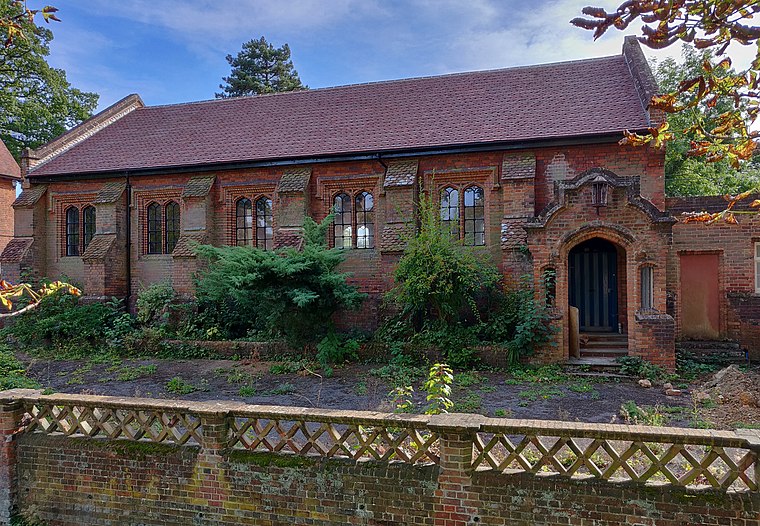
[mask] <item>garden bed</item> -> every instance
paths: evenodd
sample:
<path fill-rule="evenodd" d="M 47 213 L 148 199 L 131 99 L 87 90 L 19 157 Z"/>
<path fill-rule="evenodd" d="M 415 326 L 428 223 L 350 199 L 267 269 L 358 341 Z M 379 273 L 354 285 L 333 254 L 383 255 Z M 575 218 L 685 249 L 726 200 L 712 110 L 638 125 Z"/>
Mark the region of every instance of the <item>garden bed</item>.
<path fill-rule="evenodd" d="M 421 386 L 424 368 L 354 364 L 336 368 L 329 379 L 313 364 L 292 359 L 287 361 L 223 360 L 167 360 L 151 359 L 123 360 L 112 357 L 89 360 L 43 360 L 21 355 L 22 360 L 28 364 L 27 374 L 45 389 L 57 392 L 202 400 L 234 400 L 254 404 L 390 411 L 394 408 L 387 393 L 396 385 L 411 384 L 416 387 L 414 411 L 421 412 L 426 406 Z M 452 397 L 455 405 L 452 411 L 478 413 L 490 416 L 606 423 L 621 422 L 621 406 L 631 401 L 638 407 L 653 408 L 671 425 L 703 427 L 705 423 L 695 411 L 688 387 L 680 397 L 666 396 L 661 388 L 642 389 L 636 381 L 577 378 L 564 375 L 556 366 L 536 370 L 523 368 L 515 374 L 491 371 L 456 372 Z"/>

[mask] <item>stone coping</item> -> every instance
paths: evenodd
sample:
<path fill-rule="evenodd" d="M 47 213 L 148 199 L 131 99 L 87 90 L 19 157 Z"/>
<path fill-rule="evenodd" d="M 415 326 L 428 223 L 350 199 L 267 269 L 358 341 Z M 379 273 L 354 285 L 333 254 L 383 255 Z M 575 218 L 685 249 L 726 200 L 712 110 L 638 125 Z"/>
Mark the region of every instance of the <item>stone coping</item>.
<path fill-rule="evenodd" d="M 206 415 L 273 419 L 399 427 L 456 432 L 460 431 L 509 434 L 526 434 L 530 435 L 685 444 L 748 449 L 760 452 L 760 430 L 745 429 L 730 431 L 660 427 L 499 418 L 492 418 L 474 414 L 418 415 L 281 406 L 251 405 L 237 402 L 223 401 L 196 402 L 177 400 L 66 394 L 43 395 L 40 390 L 16 389 L 0 392 L 0 408 L 18 404 L 71 405 L 131 410 L 168 411 Z"/>

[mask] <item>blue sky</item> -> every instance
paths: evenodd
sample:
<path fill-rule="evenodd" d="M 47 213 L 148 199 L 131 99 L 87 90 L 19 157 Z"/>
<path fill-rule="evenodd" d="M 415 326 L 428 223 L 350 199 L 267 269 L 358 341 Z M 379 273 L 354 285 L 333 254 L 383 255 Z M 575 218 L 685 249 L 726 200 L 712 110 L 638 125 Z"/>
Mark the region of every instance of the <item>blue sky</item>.
<path fill-rule="evenodd" d="M 237 53 L 244 41 L 262 36 L 277 46 L 287 42 L 291 48 L 293 61 L 303 82 L 313 88 L 390 79 L 576 59 L 620 53 L 624 34 L 613 32 L 594 43 L 590 32 L 570 26 L 569 22 L 589 0 L 514 1 L 480 0 L 121 0 L 49 0 L 60 9 L 61 23 L 52 23 L 55 38 L 51 45 L 50 64 L 65 69 L 73 86 L 101 94 L 100 110 L 130 93 L 137 93 L 150 105 L 212 99 L 222 78 L 231 71 L 224 56 Z M 619 0 L 598 0 L 596 4 L 615 7 Z"/>

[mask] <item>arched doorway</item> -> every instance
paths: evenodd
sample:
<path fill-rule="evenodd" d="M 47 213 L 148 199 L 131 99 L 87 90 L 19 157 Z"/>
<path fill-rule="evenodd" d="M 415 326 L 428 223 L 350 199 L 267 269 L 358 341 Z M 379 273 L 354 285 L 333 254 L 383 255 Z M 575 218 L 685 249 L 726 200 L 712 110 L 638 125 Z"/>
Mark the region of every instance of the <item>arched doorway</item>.
<path fill-rule="evenodd" d="M 573 247 L 568 256 L 568 278 L 569 304 L 579 309 L 579 328 L 581 332 L 619 332 L 619 273 L 618 268 L 619 256 L 618 247 L 609 241 L 599 238 L 592 238 Z"/>

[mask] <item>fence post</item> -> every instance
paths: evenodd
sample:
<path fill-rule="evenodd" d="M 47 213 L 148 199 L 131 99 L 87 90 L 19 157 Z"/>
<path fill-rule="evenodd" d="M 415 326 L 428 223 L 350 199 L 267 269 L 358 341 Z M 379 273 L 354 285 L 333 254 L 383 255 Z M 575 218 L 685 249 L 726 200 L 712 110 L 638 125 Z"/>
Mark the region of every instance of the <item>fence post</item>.
<path fill-rule="evenodd" d="M 23 417 L 25 413 L 23 402 L 19 399 L 19 395 L 37 392 L 30 390 L 10 390 L 0 393 L 0 526 L 6 526 L 10 524 L 11 517 L 17 510 L 17 494 L 18 490 L 17 469 L 17 437 L 22 425 Z"/>
<path fill-rule="evenodd" d="M 475 436 L 481 425 L 481 419 L 478 415 L 450 414 L 432 415 L 428 427 L 440 435 L 440 470 L 438 480 L 437 501 L 434 507 L 434 526 L 458 526 L 479 522 L 478 502 L 476 496 L 470 492 L 473 456 L 473 445 Z"/>

